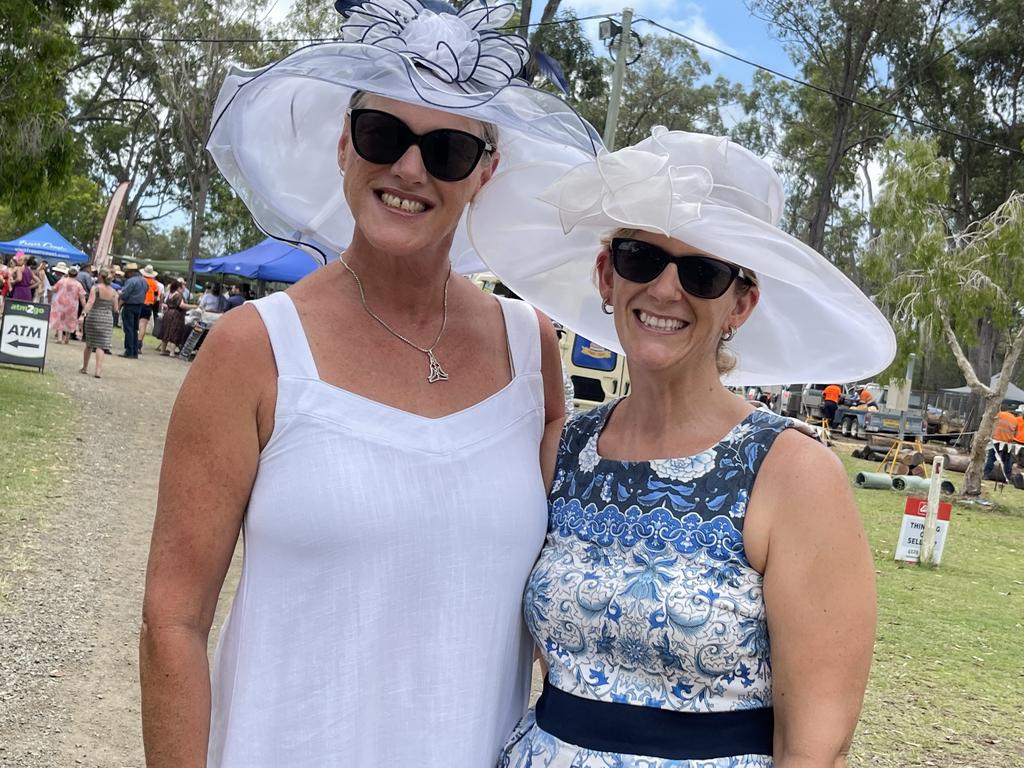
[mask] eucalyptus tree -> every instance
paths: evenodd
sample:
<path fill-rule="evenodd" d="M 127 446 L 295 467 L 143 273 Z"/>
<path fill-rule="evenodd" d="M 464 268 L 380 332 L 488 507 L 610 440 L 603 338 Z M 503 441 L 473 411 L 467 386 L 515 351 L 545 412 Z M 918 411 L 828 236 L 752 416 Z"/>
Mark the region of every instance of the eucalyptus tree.
<path fill-rule="evenodd" d="M 79 26 L 80 54 L 70 73 L 72 114 L 71 124 L 83 139 L 91 173 L 109 193 L 121 182 L 129 182 L 124 216 L 128 229 L 142 222 L 158 220 L 179 209 L 177 186 L 173 171 L 174 147 L 170 140 L 169 110 L 158 98 L 156 83 L 159 75 L 159 63 L 151 54 L 152 40 L 163 33 L 160 0 L 133 0 L 128 4 L 111 9 L 99 9 L 84 16 Z"/>
<path fill-rule="evenodd" d="M 63 0 L 59 2 L 44 0 L 0 0 L 0 201 L 25 212 L 56 190 L 73 174 L 80 150 L 76 135 L 69 130 L 69 113 L 67 105 L 67 74 L 75 59 L 77 49 L 69 28 L 78 18 L 83 7 L 111 5 L 112 0 Z"/>
<path fill-rule="evenodd" d="M 898 93 L 901 108 L 921 115 L 927 122 L 942 125 L 964 136 L 940 133 L 935 136 L 940 154 L 951 161 L 949 206 L 951 225 L 960 230 L 995 210 L 1013 190 L 1024 189 L 1024 124 L 1024 18 L 1018 0 L 967 0 L 960 23 L 947 29 L 928 42 L 917 56 L 896 62 L 897 77 L 907 85 Z M 1003 336 L 991 322 L 982 317 L 966 353 L 983 381 L 994 371 L 997 350 Z"/>
<path fill-rule="evenodd" d="M 893 128 L 892 120 L 879 111 L 857 105 L 856 101 L 892 110 L 893 58 L 909 56 L 947 24 L 955 9 L 953 0 L 747 0 L 750 10 L 766 20 L 785 45 L 802 78 L 810 87 L 798 86 L 789 94 L 797 117 L 787 125 L 778 151 L 794 166 L 788 179 L 791 190 L 791 226 L 807 243 L 828 256 L 857 280 L 857 247 L 840 254 L 829 252 L 829 246 L 857 241 L 857 230 L 841 233 L 829 243 L 828 227 L 861 226 L 866 219 L 847 213 L 833 216 L 860 184 L 860 171 Z"/>
<path fill-rule="evenodd" d="M 949 216 L 951 161 L 939 156 L 936 142 L 909 138 L 899 140 L 891 139 L 885 144 L 883 188 L 873 212 L 880 234 L 873 242 L 865 267 L 881 287 L 879 299 L 889 307 L 904 352 L 944 343 L 971 389 L 984 403 L 983 415 L 972 442 L 971 461 L 964 479 L 964 495 L 980 494 L 984 458 L 996 416 L 1024 348 L 1024 193 L 1014 192 L 989 215 L 959 229 Z M 993 388 L 980 378 L 963 348 L 976 340 L 978 320 L 988 319 L 1007 339 L 997 388 Z"/>
<path fill-rule="evenodd" d="M 205 146 L 214 114 L 215 101 L 230 64 L 249 65 L 265 63 L 259 42 L 264 36 L 266 0 L 186 0 L 165 8 L 159 19 L 163 31 L 161 40 L 150 45 L 146 50 L 156 74 L 153 83 L 157 100 L 168 112 L 168 137 L 174 153 L 171 171 L 177 187 L 178 199 L 188 215 L 190 236 L 187 257 L 191 259 L 199 258 L 209 210 L 210 189 L 219 174 Z M 238 40 L 247 41 L 240 46 Z"/>

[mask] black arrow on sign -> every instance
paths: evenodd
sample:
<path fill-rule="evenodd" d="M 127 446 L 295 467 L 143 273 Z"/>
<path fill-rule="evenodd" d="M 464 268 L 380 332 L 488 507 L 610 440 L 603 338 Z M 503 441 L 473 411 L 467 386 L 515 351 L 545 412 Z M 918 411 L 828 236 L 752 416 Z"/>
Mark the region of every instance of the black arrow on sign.
<path fill-rule="evenodd" d="M 16 347 L 24 347 L 37 349 L 41 346 L 39 344 L 35 344 L 24 342 L 17 339 L 9 342 L 10 346 Z"/>

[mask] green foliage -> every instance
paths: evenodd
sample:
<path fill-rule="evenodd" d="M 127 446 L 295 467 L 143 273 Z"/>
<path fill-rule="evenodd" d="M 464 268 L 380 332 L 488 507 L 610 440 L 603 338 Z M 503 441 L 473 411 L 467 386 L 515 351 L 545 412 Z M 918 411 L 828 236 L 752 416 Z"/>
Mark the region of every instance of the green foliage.
<path fill-rule="evenodd" d="M 239 251 L 261 242 L 266 236 L 253 222 L 251 213 L 222 177 L 218 175 L 212 181 L 210 192 L 210 218 L 203 244 L 206 250 L 216 255 L 222 255 Z"/>
<path fill-rule="evenodd" d="M 722 77 L 710 80 L 711 70 L 693 45 L 679 38 L 646 35 L 643 39 L 643 53 L 635 63 L 626 68 L 616 141 L 618 147 L 635 143 L 649 136 L 653 126 L 664 125 L 670 129 L 704 132 L 722 135 L 726 133 L 722 113 L 722 108 L 741 101 L 744 95 L 742 87 Z M 582 115 L 603 132 L 608 99 L 602 95 L 580 105 Z M 611 63 L 607 60 L 604 65 L 610 71 Z"/>
<path fill-rule="evenodd" d="M 76 3 L 49 3 L 44 0 L 0 0 L 0 129 L 0 202 L 8 205 L 20 213 L 36 203 L 46 186 L 61 183 L 72 170 L 77 153 L 75 137 L 67 131 L 67 107 L 64 96 L 66 72 L 74 52 L 74 46 L 68 34 L 67 24 L 73 17 Z"/>
<path fill-rule="evenodd" d="M 0 205 L 0 239 L 11 239 L 45 223 L 52 226 L 73 244 L 90 253 L 98 237 L 106 209 L 106 200 L 100 188 L 92 179 L 80 174 L 70 177 L 60 188 L 45 187 L 39 196 L 37 205 L 17 211 Z"/>
<path fill-rule="evenodd" d="M 592 100 L 606 98 L 607 86 L 604 66 L 595 54 L 592 44 L 583 31 L 573 10 L 564 10 L 557 13 L 556 20 L 563 23 L 537 28 L 533 34 L 537 48 L 557 61 L 562 68 L 570 87 L 568 100 L 575 105 Z M 536 76 L 532 85 L 561 94 L 559 90 L 541 76 Z"/>
<path fill-rule="evenodd" d="M 1019 0 L 964 0 L 962 28 L 950 27 L 926 42 L 918 56 L 895 61 L 899 77 L 906 85 L 899 94 L 902 107 L 919 113 L 927 120 L 994 143 L 1020 149 L 1024 140 L 1024 19 Z M 960 230 L 995 210 L 1015 190 L 1024 190 L 1024 157 L 947 135 L 938 135 L 939 153 L 953 161 L 954 169 L 950 179 L 953 225 Z"/>
<path fill-rule="evenodd" d="M 168 231 L 159 230 L 150 224 L 140 224 L 125 230 L 123 224 L 115 234 L 116 254 L 141 263 L 155 261 L 179 261 L 187 258 L 189 243 L 189 229 L 182 227 L 176 227 Z"/>
<path fill-rule="evenodd" d="M 902 349 L 924 351 L 942 332 L 942 322 L 946 321 L 962 343 L 974 343 L 980 318 L 1005 331 L 1015 331 L 1021 324 L 1021 309 L 1024 305 L 1024 199 L 1019 195 L 1012 196 L 990 216 L 970 226 L 966 231 L 951 234 L 951 223 L 947 217 L 952 163 L 939 155 L 937 142 L 904 137 L 887 140 L 883 154 L 883 189 L 873 211 L 873 224 L 880 230 L 864 262 L 865 271 L 879 290 L 879 298 L 891 311 L 897 333 L 903 337 Z"/>

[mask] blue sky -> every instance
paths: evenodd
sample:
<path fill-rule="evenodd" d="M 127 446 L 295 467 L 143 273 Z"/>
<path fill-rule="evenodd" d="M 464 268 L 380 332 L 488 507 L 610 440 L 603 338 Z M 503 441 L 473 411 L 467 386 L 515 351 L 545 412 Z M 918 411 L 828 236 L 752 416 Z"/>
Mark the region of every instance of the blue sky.
<path fill-rule="evenodd" d="M 794 70 L 781 44 L 773 38 L 766 24 L 750 14 L 742 0 L 635 0 L 631 3 L 626 0 L 563 0 L 563 7 L 572 7 L 580 17 L 598 14 L 620 14 L 625 5 L 630 4 L 636 16 L 643 16 L 702 41 L 788 74 L 794 74 Z M 723 75 L 735 81 L 749 85 L 753 71 L 752 67 L 702 48 L 701 53 L 711 66 L 714 75 Z M 292 0 L 276 0 L 268 16 L 275 21 L 282 20 L 292 5 Z M 601 52 L 603 46 L 598 47 L 597 21 L 585 22 L 585 28 L 595 43 L 595 50 Z M 539 20 L 545 0 L 533 0 L 533 20 Z M 658 31 L 649 25 L 641 24 L 636 27 L 641 34 Z"/>
<path fill-rule="evenodd" d="M 742 0 L 635 0 L 631 4 L 635 17 L 642 16 L 717 47 L 787 74 L 794 74 L 794 68 L 780 42 L 773 37 L 766 23 L 750 14 Z M 701 49 L 701 55 L 711 66 L 713 75 L 722 75 L 734 81 L 749 85 L 753 72 L 753 67 L 706 49 Z M 627 3 L 616 0 L 566 0 L 564 5 L 573 7 L 580 17 L 603 13 L 618 15 Z M 585 22 L 585 27 L 593 39 L 597 38 L 597 21 Z M 636 30 L 642 34 L 661 31 L 646 24 L 639 24 Z M 539 17 L 543 2 L 535 1 L 534 16 Z"/>

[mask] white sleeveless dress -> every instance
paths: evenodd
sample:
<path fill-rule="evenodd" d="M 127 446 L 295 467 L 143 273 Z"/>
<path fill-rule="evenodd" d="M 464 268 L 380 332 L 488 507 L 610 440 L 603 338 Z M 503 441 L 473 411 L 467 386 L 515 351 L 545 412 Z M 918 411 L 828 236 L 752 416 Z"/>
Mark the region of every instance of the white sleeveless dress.
<path fill-rule="evenodd" d="M 293 303 L 284 292 L 254 302 L 268 331 L 279 374 L 275 429 L 262 454 L 243 526 L 245 549 L 241 581 L 216 651 L 212 679 L 212 719 L 208 757 L 211 768 L 295 768 L 356 767 L 481 768 L 495 764 L 503 742 L 527 708 L 532 654 L 520 607 L 524 586 L 544 539 L 547 522 L 546 497 L 539 465 L 539 446 L 545 421 L 539 331 L 535 312 L 523 302 L 501 300 L 515 376 L 506 387 L 476 405 L 442 418 L 423 417 L 366 399 L 321 381 Z"/>

